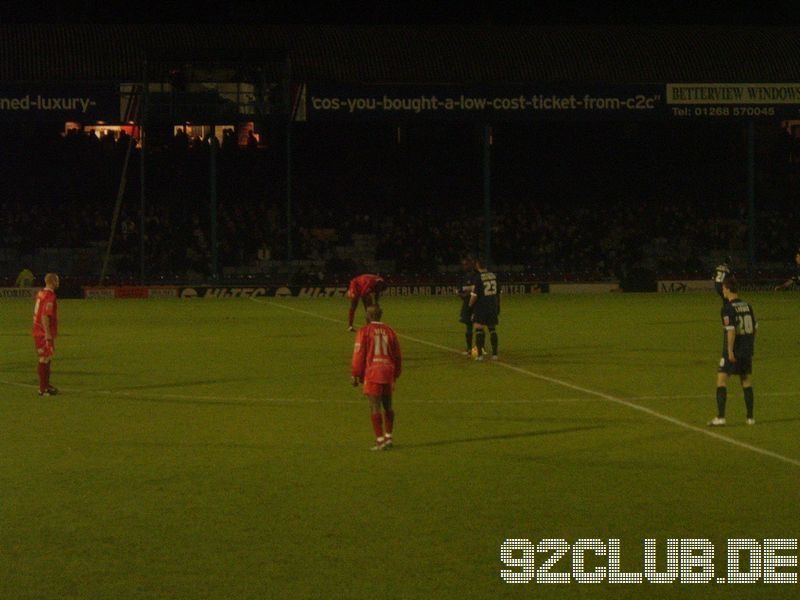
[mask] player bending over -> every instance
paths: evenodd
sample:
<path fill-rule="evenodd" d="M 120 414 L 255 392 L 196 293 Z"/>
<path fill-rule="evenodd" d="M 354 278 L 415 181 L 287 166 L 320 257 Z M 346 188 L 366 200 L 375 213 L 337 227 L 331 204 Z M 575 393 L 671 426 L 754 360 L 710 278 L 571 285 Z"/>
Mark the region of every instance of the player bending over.
<path fill-rule="evenodd" d="M 350 282 L 347 295 L 350 300 L 350 305 L 348 319 L 348 331 L 354 331 L 353 324 L 356 309 L 360 300 L 362 300 L 365 309 L 379 302 L 380 293 L 385 290 L 387 286 L 383 278 L 378 275 L 368 274 L 363 274 L 353 278 Z"/>
<path fill-rule="evenodd" d="M 492 348 L 492 359 L 497 361 L 498 351 L 498 336 L 496 330 L 500 310 L 499 297 L 499 290 L 495 274 L 488 271 L 484 258 L 477 258 L 475 262 L 476 272 L 473 278 L 473 286 L 469 303 L 472 313 L 472 318 L 475 330 L 475 342 L 477 349 L 477 355 L 475 360 L 482 361 L 484 357 L 485 337 L 486 339 L 485 329 L 489 329 Z"/>
<path fill-rule="evenodd" d="M 56 395 L 59 391 L 49 383 L 51 362 L 54 352 L 54 342 L 57 335 L 58 324 L 56 291 L 60 283 L 58 275 L 54 273 L 47 273 L 45 277 L 45 287 L 37 293 L 33 318 L 33 337 L 38 356 L 39 396 L 46 396 Z"/>
<path fill-rule="evenodd" d="M 723 349 L 717 376 L 717 386 L 716 395 L 718 410 L 717 416 L 707 424 L 711 426 L 724 426 L 726 422 L 725 413 L 728 377 L 734 374 L 739 375 L 743 390 L 747 413 L 746 422 L 749 426 L 754 424 L 754 400 L 751 377 L 755 335 L 757 331 L 757 324 L 751 305 L 738 297 L 738 284 L 735 278 L 729 277 L 722 282 L 723 295 L 726 301 L 721 310 L 722 323 L 724 328 Z"/>
<path fill-rule="evenodd" d="M 363 392 L 369 399 L 372 423 L 377 442 L 371 450 L 382 450 L 393 447 L 393 434 L 394 412 L 392 408 L 392 396 L 395 382 L 401 373 L 401 351 L 396 333 L 387 325 L 381 322 L 382 311 L 379 305 L 374 304 L 366 308 L 366 313 L 368 324 L 359 329 L 356 337 L 351 368 L 351 380 L 353 387 L 363 382 Z M 381 405 L 383 409 L 383 424 L 381 417 Z"/>

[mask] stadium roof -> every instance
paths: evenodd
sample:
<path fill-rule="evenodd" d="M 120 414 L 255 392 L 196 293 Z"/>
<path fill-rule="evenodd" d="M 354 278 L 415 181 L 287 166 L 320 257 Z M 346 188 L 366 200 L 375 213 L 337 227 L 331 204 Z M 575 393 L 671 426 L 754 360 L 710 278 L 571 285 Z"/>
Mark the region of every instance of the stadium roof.
<path fill-rule="evenodd" d="M 371 27 L 268 25 L 0 25 L 0 81 L 140 80 L 143 56 L 176 54 L 185 55 L 204 50 L 289 52 L 294 79 L 310 81 L 429 83 L 458 82 L 554 82 L 565 81 L 620 83 L 703 82 L 793 82 L 800 74 L 800 27 L 559 27 L 433 26 Z"/>

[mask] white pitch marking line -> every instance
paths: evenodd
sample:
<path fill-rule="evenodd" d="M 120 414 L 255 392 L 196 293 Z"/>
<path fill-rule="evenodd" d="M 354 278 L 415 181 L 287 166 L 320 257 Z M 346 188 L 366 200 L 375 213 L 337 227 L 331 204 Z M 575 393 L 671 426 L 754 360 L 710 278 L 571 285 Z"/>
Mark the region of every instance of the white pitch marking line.
<path fill-rule="evenodd" d="M 684 399 L 698 399 L 709 398 L 710 394 L 695 394 L 693 395 L 648 395 L 626 398 L 626 400 L 661 400 Z M 759 392 L 759 397 L 767 396 L 774 397 L 778 397 L 782 396 L 787 397 L 796 396 L 800 396 L 800 392 Z"/>
<path fill-rule="evenodd" d="M 30 349 L 23 350 L 19 350 L 3 352 L 3 356 L 12 356 L 24 354 L 29 354 L 34 357 L 36 356 L 36 349 L 32 345 Z"/>
<path fill-rule="evenodd" d="M 672 424 L 749 451 L 800 467 L 800 460 L 796 459 L 731 438 L 705 428 L 699 427 L 633 402 L 606 393 L 581 386 L 556 378 L 544 375 L 503 362 L 493 363 L 518 373 L 589 395 L 595 396 L 649 415 Z M 311 312 L 284 305 L 277 302 L 252 299 L 254 301 L 338 323 L 342 321 Z M 403 334 L 397 336 L 417 343 L 449 352 L 460 354 L 459 350 Z"/>
<path fill-rule="evenodd" d="M 183 399 L 215 400 L 220 401 L 284 402 L 288 403 L 297 402 L 317 403 L 328 402 L 361 403 L 356 401 L 343 399 L 282 398 L 235 396 L 167 394 L 139 392 L 122 389 L 117 391 L 109 390 L 97 390 L 77 388 L 62 388 L 63 391 L 74 393 L 84 393 L 100 395 L 110 395 L 149 398 L 153 397 Z M 554 397 L 507 400 L 477 399 L 403 399 L 403 403 L 412 404 L 526 404 L 599 401 L 605 399 L 598 397 Z M 625 398 L 630 401 L 643 400 L 698 399 L 709 398 L 708 394 L 702 395 L 654 395 Z M 37 389 L 39 385 L 0 380 L 0 385 Z M 758 396 L 790 396 L 797 394 L 793 392 L 761 392 Z"/>
<path fill-rule="evenodd" d="M 307 403 L 323 403 L 329 400 L 306 398 L 290 398 L 256 397 L 205 395 L 175 394 L 166 394 L 155 392 L 150 393 L 124 390 L 97 390 L 73 388 L 61 388 L 64 392 L 73 393 L 82 393 L 96 395 L 138 398 L 158 398 L 188 400 L 231 401 L 243 401 L 257 403 L 296 403 L 300 402 Z M 37 385 L 6 381 L 0 381 L 0 384 L 31 389 L 39 389 Z M 342 400 L 342 402 L 349 402 L 356 403 L 356 400 Z"/>
<path fill-rule="evenodd" d="M 98 390 L 74 388 L 61 388 L 64 392 L 135 398 L 156 398 L 218 401 L 234 401 L 258 403 L 327 403 L 332 402 L 358 404 L 363 404 L 363 400 L 341 399 L 285 398 L 233 396 L 174 394 L 163 394 L 156 391 L 150 393 L 125 390 Z M 599 400 L 594 398 L 534 398 L 502 401 L 486 399 L 471 400 L 461 399 L 405 399 L 403 403 L 412 404 L 531 404 L 545 402 L 581 402 Z M 29 389 L 38 389 L 38 385 L 0 380 L 0 385 L 4 385 Z"/>

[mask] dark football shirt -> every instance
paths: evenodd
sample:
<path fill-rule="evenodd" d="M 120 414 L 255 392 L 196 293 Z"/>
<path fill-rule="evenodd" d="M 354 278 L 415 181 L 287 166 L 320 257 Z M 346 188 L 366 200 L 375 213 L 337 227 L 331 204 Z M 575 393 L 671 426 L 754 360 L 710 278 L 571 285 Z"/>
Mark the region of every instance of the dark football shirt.
<path fill-rule="evenodd" d="M 733 328 L 736 333 L 734 344 L 734 357 L 752 357 L 754 350 L 754 341 L 757 328 L 757 322 L 751 305 L 745 301 L 739 298 L 724 304 L 721 310 L 722 323 L 724 328 L 722 357 L 728 357 L 727 329 Z"/>
<path fill-rule="evenodd" d="M 484 272 L 476 272 L 473 278 L 474 293 L 478 296 L 473 308 L 477 311 L 497 311 L 499 299 L 499 287 L 497 281 L 496 276 L 493 272 L 488 271 Z"/>
<path fill-rule="evenodd" d="M 473 290 L 475 273 L 473 272 L 471 273 L 465 273 L 464 281 L 461 287 L 462 301 L 462 311 L 469 311 L 469 307 L 470 295 Z"/>
<path fill-rule="evenodd" d="M 722 284 L 725 280 L 731 276 L 732 272 L 730 266 L 726 263 L 722 263 L 716 266 L 714 277 L 714 284 L 716 292 L 723 298 L 722 289 Z"/>

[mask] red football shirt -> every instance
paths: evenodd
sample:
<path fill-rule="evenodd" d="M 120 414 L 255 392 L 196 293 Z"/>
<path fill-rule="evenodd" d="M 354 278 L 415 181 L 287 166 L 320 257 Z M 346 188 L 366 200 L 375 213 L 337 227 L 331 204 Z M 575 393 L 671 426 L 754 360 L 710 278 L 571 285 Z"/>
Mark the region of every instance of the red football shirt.
<path fill-rule="evenodd" d="M 372 322 L 359 329 L 356 338 L 353 355 L 351 372 L 354 377 L 359 377 L 365 382 L 389 384 L 394 382 L 401 374 L 401 353 L 397 335 L 389 326 L 379 322 Z"/>
<path fill-rule="evenodd" d="M 33 323 L 33 337 L 45 337 L 45 331 L 42 323 L 42 319 L 45 314 L 50 318 L 50 333 L 54 339 L 57 334 L 58 321 L 57 310 L 57 300 L 55 291 L 45 288 L 37 293 L 34 310 Z"/>
<path fill-rule="evenodd" d="M 348 297 L 355 299 L 361 298 L 371 293 L 378 285 L 382 286 L 384 282 L 383 278 L 377 275 L 371 274 L 363 274 L 351 279 L 348 291 Z"/>

